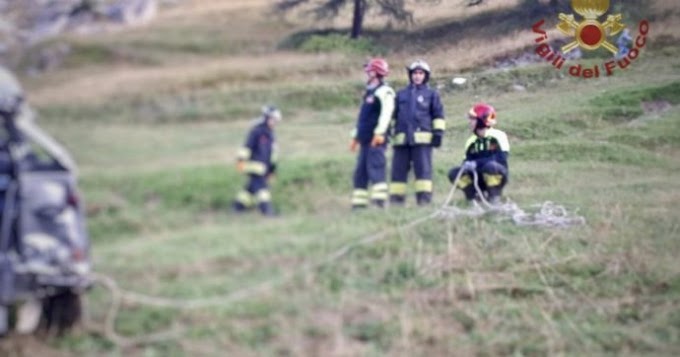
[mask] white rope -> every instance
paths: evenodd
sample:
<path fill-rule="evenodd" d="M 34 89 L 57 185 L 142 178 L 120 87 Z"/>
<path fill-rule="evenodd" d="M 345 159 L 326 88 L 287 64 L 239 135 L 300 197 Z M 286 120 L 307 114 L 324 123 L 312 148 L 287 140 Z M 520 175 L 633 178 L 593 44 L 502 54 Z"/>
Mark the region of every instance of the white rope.
<path fill-rule="evenodd" d="M 122 348 L 175 338 L 183 332 L 175 328 L 170 331 L 132 338 L 124 337 L 115 332 L 115 320 L 122 301 L 157 308 L 170 308 L 180 310 L 189 310 L 210 307 L 222 306 L 251 297 L 269 290 L 301 273 L 311 271 L 340 259 L 357 247 L 374 243 L 385 239 L 394 231 L 411 229 L 432 219 L 439 218 L 454 220 L 460 217 L 477 217 L 490 213 L 498 213 L 512 219 L 515 224 L 523 226 L 564 227 L 576 224 L 585 224 L 585 218 L 568 213 L 564 207 L 548 201 L 540 205 L 540 210 L 535 213 L 527 213 L 510 200 L 502 204 L 492 204 L 487 201 L 477 183 L 477 173 L 473 171 L 473 181 L 481 203 L 473 202 L 471 208 L 465 209 L 450 205 L 463 170 L 459 170 L 444 204 L 433 213 L 413 220 L 404 225 L 390 228 L 363 238 L 357 241 L 348 243 L 316 262 L 306 264 L 296 270 L 247 288 L 241 289 L 225 295 L 194 299 L 173 299 L 148 295 L 122 290 L 113 278 L 100 274 L 93 274 L 93 280 L 110 290 L 112 300 L 103 329 L 96 329 L 90 324 L 92 329 L 104 335 L 108 339 Z"/>
<path fill-rule="evenodd" d="M 478 184 L 478 175 L 476 171 L 472 170 L 473 178 L 473 183 L 480 203 L 474 200 L 470 209 L 464 209 L 450 205 L 457 187 L 457 184 L 464 170 L 460 169 L 457 175 L 447 198 L 437 214 L 439 218 L 454 220 L 462 216 L 473 217 L 478 217 L 490 213 L 498 214 L 512 220 L 516 225 L 523 226 L 533 226 L 544 227 L 565 228 L 576 225 L 583 225 L 587 222 L 584 217 L 568 211 L 564 206 L 556 204 L 550 201 L 546 201 L 541 204 L 531 206 L 539 209 L 535 212 L 529 214 L 508 198 L 502 203 L 493 204 L 489 202 L 484 195 Z"/>
<path fill-rule="evenodd" d="M 97 328 L 91 321 L 86 321 L 86 327 L 102 335 L 121 348 L 136 346 L 176 338 L 184 332 L 177 329 L 133 338 L 125 337 L 118 334 L 115 329 L 115 321 L 122 302 L 159 308 L 169 308 L 179 310 L 190 310 L 209 307 L 225 306 L 240 300 L 248 298 L 272 289 L 276 286 L 290 280 L 297 275 L 326 265 L 340 259 L 349 253 L 355 248 L 364 245 L 368 245 L 387 238 L 389 234 L 397 230 L 407 230 L 419 225 L 436 217 L 436 212 L 416 219 L 404 225 L 391 228 L 365 237 L 357 241 L 348 243 L 319 261 L 306 264 L 296 270 L 289 272 L 278 278 L 273 278 L 247 288 L 241 289 L 225 295 L 193 299 L 176 299 L 152 296 L 124 290 L 120 288 L 114 279 L 108 276 L 96 273 L 92 275 L 93 281 L 104 286 L 111 294 L 111 302 L 106 316 L 105 325 Z"/>

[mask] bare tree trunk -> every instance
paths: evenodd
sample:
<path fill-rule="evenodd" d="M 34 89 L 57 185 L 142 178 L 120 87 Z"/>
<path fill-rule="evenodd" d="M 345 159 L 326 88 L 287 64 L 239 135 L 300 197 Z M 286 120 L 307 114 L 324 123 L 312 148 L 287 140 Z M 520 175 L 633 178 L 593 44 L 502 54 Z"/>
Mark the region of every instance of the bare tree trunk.
<path fill-rule="evenodd" d="M 354 10 L 352 27 L 351 36 L 352 39 L 356 39 L 360 37 L 362 31 L 364 12 L 364 0 L 354 0 Z"/>

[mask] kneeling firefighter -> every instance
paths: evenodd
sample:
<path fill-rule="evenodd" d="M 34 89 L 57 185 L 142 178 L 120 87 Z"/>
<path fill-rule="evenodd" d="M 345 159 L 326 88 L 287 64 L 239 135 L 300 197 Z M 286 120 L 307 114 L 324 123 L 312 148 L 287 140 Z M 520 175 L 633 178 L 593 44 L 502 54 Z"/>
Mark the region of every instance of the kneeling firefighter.
<path fill-rule="evenodd" d="M 497 122 L 496 111 L 491 105 L 481 103 L 473 106 L 468 114 L 469 124 L 473 134 L 465 143 L 465 160 L 461 166 L 453 168 L 449 173 L 449 180 L 453 183 L 461 170 L 464 170 L 456 186 L 465 192 L 466 199 L 471 200 L 479 199 L 473 180 L 473 173 L 477 172 L 477 183 L 485 197 L 491 204 L 499 203 L 503 187 L 507 184 L 509 175 L 508 158 L 510 148 L 507 136 L 503 131 L 494 128 Z"/>

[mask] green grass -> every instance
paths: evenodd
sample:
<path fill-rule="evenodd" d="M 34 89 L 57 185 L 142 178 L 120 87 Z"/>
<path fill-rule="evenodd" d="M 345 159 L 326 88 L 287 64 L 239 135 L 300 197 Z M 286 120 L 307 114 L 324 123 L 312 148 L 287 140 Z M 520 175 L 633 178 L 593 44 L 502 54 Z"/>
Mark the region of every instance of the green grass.
<path fill-rule="evenodd" d="M 229 72 L 151 92 L 129 93 L 122 89 L 113 95 L 86 103 L 66 100 L 40 106 L 41 123 L 70 149 L 79 163 L 96 270 L 117 279 L 122 288 L 175 299 L 199 299 L 227 295 L 273 280 L 273 288 L 221 306 L 183 310 L 124 304 L 115 326 L 125 336 L 140 336 L 179 326 L 186 330 L 179 338 L 123 350 L 97 333 L 83 332 L 50 342 L 52 347 L 74 355 L 180 356 L 185 355 L 485 355 L 677 355 L 680 351 L 680 270 L 678 264 L 680 223 L 680 125 L 676 46 L 668 43 L 645 52 L 629 70 L 593 82 L 568 77 L 543 64 L 507 71 L 476 69 L 464 74 L 471 80 L 466 88 L 455 88 L 438 72 L 432 82 L 440 85 L 449 125 L 443 148 L 435 153 L 435 202 L 441 205 L 449 189 L 446 172 L 461 161 L 462 145 L 469 134 L 465 114 L 472 103 L 487 100 L 499 110 L 499 127 L 510 135 L 511 182 L 504 193 L 526 209 L 550 199 L 586 217 L 587 225 L 566 229 L 523 228 L 494 215 L 453 221 L 435 219 L 406 230 L 403 225 L 431 213 L 434 207 L 416 208 L 411 197 L 407 208 L 350 213 L 349 204 L 354 156 L 346 149 L 361 93 L 361 73 L 320 63 L 291 74 L 270 66 L 256 79 Z M 236 33 L 218 44 L 208 23 L 187 34 L 191 27 L 184 23 L 177 31 L 161 26 L 148 32 L 139 30 L 80 44 L 67 70 L 77 74 L 79 66 L 109 66 L 113 50 L 126 49 L 143 61 L 124 63 L 147 68 L 195 56 L 254 55 L 260 46 L 274 46 L 285 33 L 232 48 L 241 39 Z M 267 221 L 255 214 L 234 215 L 228 206 L 245 181 L 233 168 L 235 153 L 263 102 L 279 103 L 285 116 L 276 133 L 282 150 L 280 169 L 271 191 L 281 216 Z M 94 321 L 102 323 L 111 297 L 99 287 L 88 293 L 88 311 Z M 330 253 L 380 231 L 385 239 L 355 247 L 340 259 L 327 261 Z M 641 102 L 669 102 L 661 111 L 645 112 Z M 349 67 L 363 60 L 363 54 L 349 54 L 341 61 Z M 285 28 L 274 20 L 265 31 Z M 49 80 L 35 79 L 32 86 L 50 85 Z M 404 86 L 404 80 L 395 77 L 394 88 Z M 225 22 L 210 15 L 216 26 Z M 526 91 L 511 89 L 520 83 Z M 454 203 L 464 204 L 459 193 Z"/>
<path fill-rule="evenodd" d="M 343 353 L 369 355 L 471 353 L 485 355 L 510 354 L 670 354 L 677 352 L 678 270 L 675 262 L 679 217 L 674 208 L 678 201 L 678 109 L 614 121 L 599 117 L 603 107 L 630 106 L 648 99 L 674 101 L 675 82 L 670 74 L 660 82 L 609 91 L 589 100 L 611 83 L 592 87 L 578 81 L 562 80 L 534 93 L 474 89 L 443 98 L 450 113 L 462 112 L 466 100 L 482 90 L 499 108 L 501 127 L 512 136 L 512 181 L 506 193 L 524 206 L 552 199 L 586 216 L 588 225 L 565 230 L 526 229 L 491 217 L 453 222 L 434 221 L 413 229 L 389 233 L 386 240 L 352 250 L 347 257 L 308 271 L 301 270 L 304 264 L 322 262 L 326 255 L 368 234 L 389 229 L 430 213 L 427 209 L 394 210 L 353 215 L 347 210 L 353 157 L 345 152 L 345 138 L 351 122 L 352 107 L 331 116 L 309 102 L 299 101 L 297 110 L 304 108 L 305 118 L 292 118 L 280 127 L 281 144 L 287 146 L 273 193 L 283 217 L 265 222 L 255 215 L 235 216 L 229 212 L 229 202 L 244 181 L 228 164 L 248 125 L 242 121 L 201 122 L 211 114 L 200 113 L 198 123 L 117 123 L 102 127 L 102 134 L 126 138 L 124 147 L 114 139 L 92 154 L 78 150 L 78 142 L 68 141 L 84 166 L 83 184 L 89 207 L 98 209 L 89 218 L 98 270 L 116 277 L 126 289 L 183 299 L 224 295 L 296 272 L 293 278 L 254 298 L 221 307 L 182 311 L 132 306 L 121 312 L 117 326 L 121 333 L 137 335 L 165 329 L 174 320 L 189 328 L 180 342 L 158 343 L 139 349 L 137 353 L 193 354 L 197 344 L 232 354 L 311 354 L 331 348 L 339 337 L 345 341 Z M 458 161 L 466 124 L 453 115 L 445 149 L 436 154 L 437 203 L 447 191 L 445 172 Z M 72 338 L 60 348 L 87 353 L 115 353 L 115 347 L 87 334 Z M 57 137 L 77 136 L 82 119 L 60 123 Z M 227 162 L 206 157 L 204 165 L 181 159 L 222 150 Z M 107 300 L 99 293 L 93 296 L 93 316 L 102 319 Z M 125 164 L 103 165 L 119 158 L 131 160 Z M 546 98 L 559 98 L 549 107 L 540 102 Z M 160 160 L 166 164 L 149 167 L 148 160 Z M 195 135 L 184 135 L 191 126 Z"/>

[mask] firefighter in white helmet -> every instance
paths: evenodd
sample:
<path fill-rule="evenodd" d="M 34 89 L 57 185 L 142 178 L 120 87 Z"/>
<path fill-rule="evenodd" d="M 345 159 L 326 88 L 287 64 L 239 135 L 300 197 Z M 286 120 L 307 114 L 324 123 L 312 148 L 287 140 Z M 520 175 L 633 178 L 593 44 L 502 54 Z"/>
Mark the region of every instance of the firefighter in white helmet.
<path fill-rule="evenodd" d="M 276 172 L 277 167 L 276 163 L 277 158 L 274 128 L 282 118 L 280 110 L 272 106 L 264 106 L 262 110 L 261 116 L 257 123 L 248 134 L 245 144 L 239 151 L 237 159 L 237 167 L 238 171 L 247 175 L 249 179 L 244 189 L 239 192 L 233 204 L 234 209 L 238 212 L 242 212 L 257 207 L 264 216 L 274 216 L 274 210 L 271 200 L 271 193 L 269 189 L 269 181 Z"/>
<path fill-rule="evenodd" d="M 407 67 L 410 83 L 397 93 L 393 127 L 393 146 L 394 150 L 390 188 L 390 204 L 403 204 L 406 198 L 408 175 L 412 165 L 415 175 L 415 184 L 416 200 L 418 205 L 426 205 L 431 202 L 433 189 L 432 176 L 432 150 L 441 146 L 446 125 L 444 117 L 444 110 L 438 92 L 427 85 L 432 73 L 430 67 L 424 60 L 417 60 Z"/>

